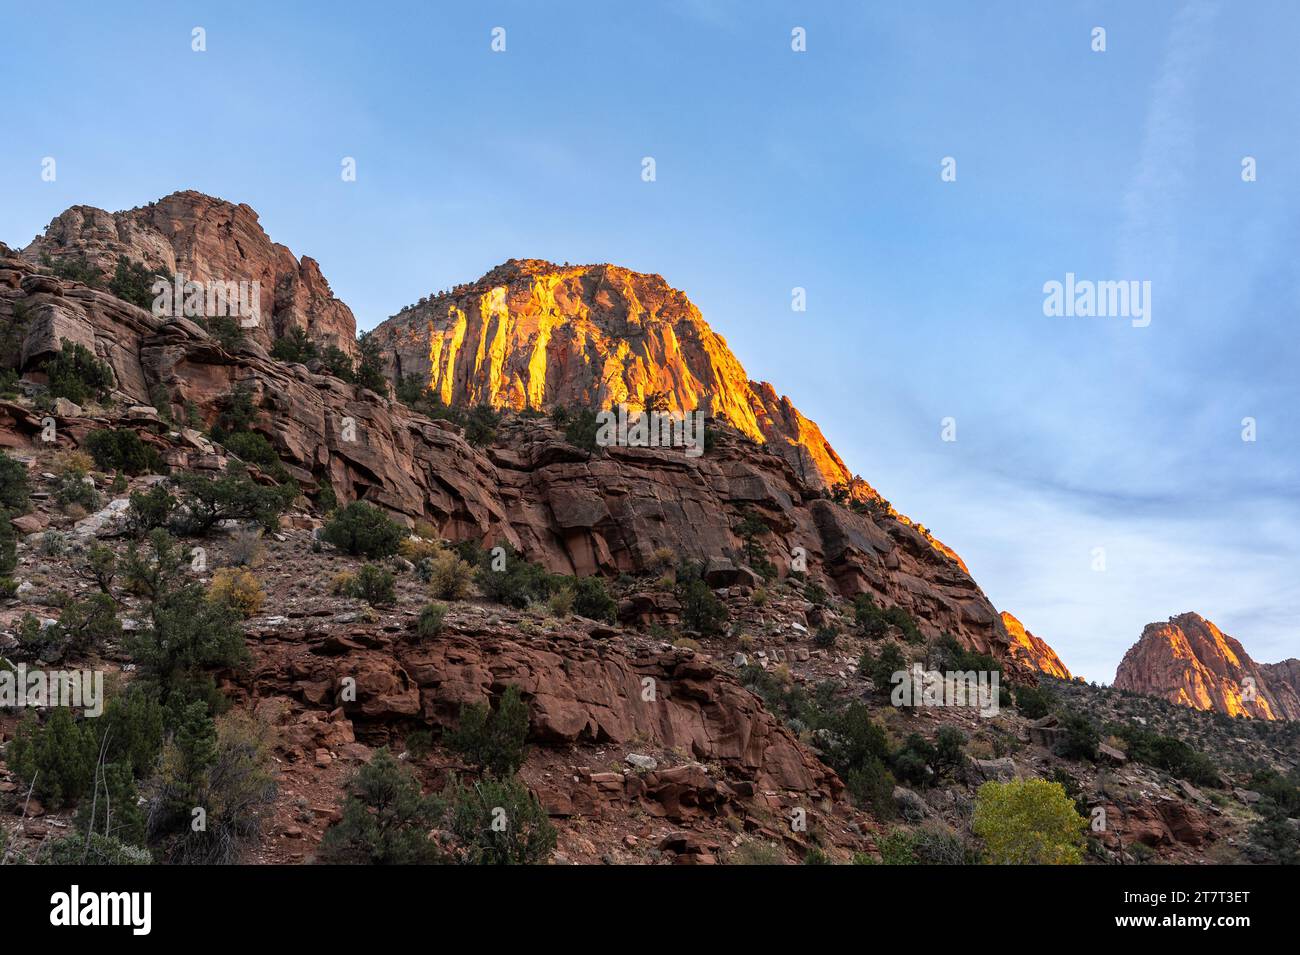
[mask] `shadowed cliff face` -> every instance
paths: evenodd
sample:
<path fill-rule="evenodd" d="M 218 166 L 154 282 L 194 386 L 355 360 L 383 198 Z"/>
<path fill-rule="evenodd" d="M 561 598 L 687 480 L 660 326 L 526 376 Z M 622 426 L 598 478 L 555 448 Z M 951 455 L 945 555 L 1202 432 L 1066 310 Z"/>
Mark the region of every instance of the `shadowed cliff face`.
<path fill-rule="evenodd" d="M 260 322 L 245 333 L 265 349 L 292 327 L 302 328 L 318 344 L 333 345 L 352 355 L 355 351 L 355 320 L 349 307 L 334 296 L 317 263 L 307 256 L 299 260 L 287 247 L 272 242 L 259 223 L 257 212 L 244 204 L 237 205 L 193 191 L 183 191 L 141 208 L 112 213 L 88 206 L 74 206 L 58 216 L 19 254 L 30 263 L 53 263 L 82 257 L 110 280 L 121 256 L 172 277 L 179 273 L 198 283 L 260 283 Z"/>
<path fill-rule="evenodd" d="M 1044 641 L 1025 629 L 1022 623 L 1012 614 L 1004 611 L 1000 616 L 1010 638 L 1010 652 L 1012 657 L 1020 660 L 1036 670 L 1061 679 L 1071 679 L 1071 674 L 1054 650 Z"/>
<path fill-rule="evenodd" d="M 1165 622 L 1148 624 L 1138 642 L 1126 653 L 1117 670 L 1114 686 L 1204 710 L 1214 710 L 1233 716 L 1241 715 L 1263 719 L 1300 719 L 1300 696 L 1293 680 L 1300 671 L 1300 661 L 1290 660 L 1268 666 L 1255 663 L 1237 640 L 1223 633 L 1211 622 L 1194 613 L 1184 613 Z"/>
<path fill-rule="evenodd" d="M 825 487 L 848 482 L 852 475 L 817 427 L 768 383 L 751 381 L 721 335 L 715 334 L 683 292 L 669 286 L 663 278 L 610 265 L 560 266 L 537 260 L 510 260 L 478 281 L 435 296 L 394 316 L 375 330 L 393 376 L 418 376 L 445 403 L 463 405 L 486 403 L 511 409 L 626 405 L 639 410 L 650 393 L 664 394 L 670 411 L 704 410 L 728 421 L 743 434 L 778 451 L 810 487 Z"/>

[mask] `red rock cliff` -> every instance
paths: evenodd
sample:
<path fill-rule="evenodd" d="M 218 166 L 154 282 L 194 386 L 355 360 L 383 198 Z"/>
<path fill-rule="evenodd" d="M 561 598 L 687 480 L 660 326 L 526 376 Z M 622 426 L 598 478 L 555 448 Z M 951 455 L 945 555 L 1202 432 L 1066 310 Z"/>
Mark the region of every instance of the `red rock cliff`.
<path fill-rule="evenodd" d="M 497 407 L 547 409 L 562 405 L 610 407 L 624 402 L 638 410 L 651 391 L 666 394 L 670 411 L 703 409 L 728 421 L 745 435 L 778 451 L 812 487 L 847 483 L 852 475 L 817 427 L 767 382 L 752 382 L 722 336 L 712 330 L 686 295 L 657 275 L 643 274 L 613 265 L 561 266 L 538 260 L 511 260 L 479 279 L 405 309 L 375 329 L 393 376 L 418 376 L 447 404 L 489 403 Z"/>
<path fill-rule="evenodd" d="M 196 282 L 259 282 L 261 323 L 245 332 L 265 349 L 292 327 L 302 328 L 318 343 L 335 345 L 350 354 L 355 352 L 355 320 L 349 307 L 334 296 L 317 263 L 308 256 L 298 260 L 287 247 L 272 242 L 262 228 L 256 212 L 246 204 L 238 205 L 193 191 L 177 192 L 142 208 L 112 213 L 88 206 L 74 206 L 56 217 L 20 254 L 31 263 L 52 262 L 83 256 L 108 279 L 114 274 L 120 256 L 173 276 L 179 273 Z"/>
<path fill-rule="evenodd" d="M 1012 657 L 1021 660 L 1036 670 L 1061 679 L 1071 679 L 1071 674 L 1054 650 L 1044 641 L 1025 629 L 1022 623 L 1011 613 L 1003 611 L 1001 617 L 1011 641 L 1010 650 Z"/>
<path fill-rule="evenodd" d="M 1138 642 L 1125 655 L 1118 668 L 1113 686 L 1200 709 L 1264 719 L 1300 719 L 1300 695 L 1286 677 L 1300 672 L 1300 660 L 1262 666 L 1251 659 L 1239 641 L 1219 630 L 1213 623 L 1194 613 L 1184 613 L 1165 622 L 1148 624 Z"/>

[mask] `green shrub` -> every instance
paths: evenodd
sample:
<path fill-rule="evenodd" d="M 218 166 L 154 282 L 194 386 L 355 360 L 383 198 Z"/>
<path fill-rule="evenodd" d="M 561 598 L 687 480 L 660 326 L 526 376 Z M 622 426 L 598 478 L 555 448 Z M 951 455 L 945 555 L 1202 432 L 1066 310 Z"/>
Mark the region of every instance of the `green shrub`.
<path fill-rule="evenodd" d="M 57 479 L 54 494 L 55 502 L 65 510 L 74 506 L 79 507 L 88 512 L 95 510 L 99 506 L 101 498 L 93 483 L 84 472 L 69 470 Z"/>
<path fill-rule="evenodd" d="M 1211 759 L 1180 739 L 1163 735 L 1133 724 L 1110 724 L 1106 729 L 1123 740 L 1129 758 L 1166 771 L 1177 777 L 1199 785 L 1218 787 L 1224 785 L 1219 770 Z M 1297 804 L 1294 808 L 1300 808 L 1300 799 L 1296 799 Z"/>
<path fill-rule="evenodd" d="M 813 639 L 814 644 L 817 648 L 829 650 L 834 648 L 837 642 L 839 635 L 839 627 L 832 625 L 826 625 L 819 627 Z"/>
<path fill-rule="evenodd" d="M 1099 730 L 1095 722 L 1086 716 L 1075 712 L 1068 712 L 1061 718 L 1060 727 L 1064 732 L 1055 747 L 1055 753 L 1065 759 L 1078 760 L 1084 759 L 1093 760 L 1097 759 L 1098 746 L 1100 739 Z"/>
<path fill-rule="evenodd" d="M 873 757 L 882 760 L 889 758 L 889 745 L 883 730 L 871 720 L 869 708 L 856 700 L 826 720 L 831 742 L 824 747 L 823 756 L 827 763 L 843 775 Z"/>
<path fill-rule="evenodd" d="M 900 607 L 885 609 L 878 607 L 871 595 L 862 592 L 854 600 L 855 622 L 864 635 L 870 639 L 878 639 L 889 634 L 891 629 L 896 629 L 904 640 L 911 643 L 920 643 L 923 638 L 915 619 Z"/>
<path fill-rule="evenodd" d="M 572 613 L 576 594 L 574 586 L 570 583 L 565 583 L 553 591 L 547 601 L 547 606 L 550 613 L 560 618 L 565 618 Z"/>
<path fill-rule="evenodd" d="M 1033 720 L 1039 719 L 1046 715 L 1050 712 L 1053 698 L 1049 692 L 1039 687 L 1024 686 L 1015 688 L 1014 698 L 1016 707 L 1024 717 Z"/>
<path fill-rule="evenodd" d="M 220 344 L 221 348 L 228 352 L 235 352 L 246 340 L 245 332 L 239 321 L 234 318 L 226 316 L 213 316 L 209 317 L 197 317 L 193 320 Z"/>
<path fill-rule="evenodd" d="M 153 283 L 158 278 L 170 278 L 164 271 L 147 269 L 142 263 L 130 261 L 126 256 L 119 256 L 113 279 L 109 282 L 109 291 L 118 298 L 147 310 L 151 308 L 155 297 L 152 290 Z"/>
<path fill-rule="evenodd" d="M 292 483 L 267 487 L 257 483 L 248 477 L 246 470 L 232 461 L 225 474 L 214 478 L 195 473 L 176 475 L 171 481 L 179 494 L 178 505 L 172 517 L 172 527 L 183 536 L 204 536 L 223 520 L 252 520 L 269 531 L 278 527 L 278 518 L 297 495 L 297 488 Z"/>
<path fill-rule="evenodd" d="M 126 522 L 129 529 L 135 536 L 142 537 L 154 530 L 167 527 L 178 502 L 164 484 L 159 483 L 146 490 L 137 490 L 130 493 Z"/>
<path fill-rule="evenodd" d="M 564 409 L 556 409 L 552 416 L 556 423 L 563 427 L 566 442 L 573 446 L 594 454 L 600 449 L 597 443 L 600 426 L 596 412 L 588 407 L 571 414 Z"/>
<path fill-rule="evenodd" d="M 516 779 L 498 779 L 489 776 L 470 785 L 453 784 L 449 797 L 449 828 L 460 848 L 464 862 L 482 865 L 532 865 L 544 863 L 555 848 L 557 836 L 545 810 L 525 784 Z"/>
<path fill-rule="evenodd" d="M 274 342 L 270 353 L 271 357 L 279 361 L 287 362 L 306 363 L 318 357 L 318 349 L 305 330 L 298 326 L 291 326 L 284 335 Z"/>
<path fill-rule="evenodd" d="M 485 598 L 517 608 L 523 608 L 533 603 L 546 601 L 557 583 L 542 567 L 525 560 L 511 546 L 504 546 L 504 553 L 495 558 L 487 554 L 475 575 L 475 583 Z"/>
<path fill-rule="evenodd" d="M 40 724 L 34 711 L 29 711 L 17 728 L 15 736 L 6 749 L 6 761 L 22 782 L 25 790 L 31 788 L 37 798 L 48 807 L 56 809 L 73 804 L 89 789 L 98 757 L 96 736 L 91 720 L 76 721 L 68 707 L 54 707 L 44 725 Z"/>
<path fill-rule="evenodd" d="M 468 443 L 476 447 L 484 447 L 490 445 L 495 439 L 501 420 L 501 415 L 488 405 L 482 404 L 473 408 L 467 417 L 465 427 L 465 437 Z"/>
<path fill-rule="evenodd" d="M 500 698 L 495 709 L 484 703 L 469 704 L 462 707 L 458 726 L 447 735 L 445 742 L 450 749 L 460 753 L 476 767 L 499 776 L 509 775 L 517 771 L 524 761 L 526 740 L 529 726 L 529 713 L 517 687 L 509 685 Z"/>
<path fill-rule="evenodd" d="M 617 617 L 617 603 L 609 593 L 604 580 L 598 577 L 593 576 L 574 579 L 572 584 L 574 595 L 572 609 L 574 613 L 595 620 L 614 623 Z"/>
<path fill-rule="evenodd" d="M 83 600 L 71 600 L 63 606 L 57 628 L 65 643 L 64 656 L 83 657 L 93 649 L 103 650 L 106 643 L 119 641 L 123 632 L 117 614 L 117 602 L 110 596 L 99 592 Z"/>
<path fill-rule="evenodd" d="M 893 829 L 885 836 L 877 840 L 877 848 L 881 855 L 880 864 L 895 866 L 920 864 L 917 859 L 914 847 L 913 837 L 909 831 L 904 829 Z"/>
<path fill-rule="evenodd" d="M 443 603 L 429 603 L 422 608 L 417 623 L 416 630 L 417 636 L 421 639 L 428 639 L 438 635 L 442 630 L 447 608 Z"/>
<path fill-rule="evenodd" d="M 239 862 L 247 850 L 261 839 L 264 823 L 273 809 L 277 788 L 270 738 L 267 728 L 248 715 L 231 713 L 214 722 L 208 716 L 202 703 L 188 704 L 172 738 L 165 744 L 151 794 L 147 827 L 151 844 L 157 845 L 164 859 L 171 864 L 230 864 Z M 205 827 L 198 831 L 193 828 L 194 808 L 205 810 Z"/>
<path fill-rule="evenodd" d="M 383 361 L 378 340 L 374 338 L 371 332 L 363 332 L 358 336 L 357 343 L 359 359 L 356 364 L 355 381 L 357 385 L 375 392 L 386 397 L 389 391 L 388 382 L 383 370 Z"/>
<path fill-rule="evenodd" d="M 1265 769 L 1252 772 L 1250 783 L 1251 789 L 1260 793 L 1263 798 L 1290 817 L 1300 816 L 1300 771 L 1294 771 L 1291 777 L 1284 776 L 1271 769 Z"/>
<path fill-rule="evenodd" d="M 17 552 L 16 548 L 18 533 L 11 523 L 11 513 L 0 508 L 0 578 L 6 579 L 17 568 Z"/>
<path fill-rule="evenodd" d="M 374 606 L 390 606 L 396 601 L 394 575 L 383 567 L 373 564 L 365 564 L 358 572 L 352 586 L 352 595 L 361 599 Z"/>
<path fill-rule="evenodd" d="M 88 835 L 71 834 L 43 843 L 37 861 L 41 864 L 64 866 L 99 865 L 115 866 L 134 865 L 151 865 L 153 860 L 147 849 L 95 832 Z"/>
<path fill-rule="evenodd" d="M 1285 810 L 1270 802 L 1263 807 L 1261 819 L 1251 826 L 1246 850 L 1249 857 L 1257 863 L 1275 865 L 1300 865 L 1300 829 L 1289 819 Z"/>
<path fill-rule="evenodd" d="M 105 745 L 105 753 L 107 761 L 128 766 L 136 778 L 148 777 L 155 769 L 162 744 L 163 728 L 163 710 L 157 699 L 140 687 L 132 685 L 128 690 L 109 699 L 97 727 L 101 743 Z"/>
<path fill-rule="evenodd" d="M 214 441 L 224 444 L 227 437 L 233 434 L 249 431 L 257 416 L 257 410 L 254 404 L 253 386 L 246 382 L 241 382 L 221 399 L 221 409 L 212 427 L 211 434 Z"/>
<path fill-rule="evenodd" d="M 917 786 L 936 784 L 951 776 L 965 764 L 964 748 L 966 739 L 959 729 L 945 726 L 940 728 L 933 745 L 915 732 L 909 735 L 901 748 L 893 756 L 893 767 L 897 776 L 908 783 Z"/>
<path fill-rule="evenodd" d="M 1045 865 L 1078 864 L 1082 861 L 1086 840 L 1087 820 L 1078 813 L 1073 803 L 1060 785 L 1039 778 L 1005 783 L 987 782 L 978 789 L 972 824 L 973 831 L 987 846 L 987 861 L 993 864 Z"/>
<path fill-rule="evenodd" d="M 907 670 L 908 662 L 899 647 L 891 642 L 883 646 L 878 656 L 873 655 L 869 649 L 865 649 L 859 662 L 859 671 L 870 678 L 878 695 L 889 696 L 894 686 L 894 674 Z"/>
<path fill-rule="evenodd" d="M 264 435 L 256 432 L 245 431 L 228 434 L 223 442 L 226 449 L 246 463 L 255 465 L 270 473 L 285 473 L 278 455 L 269 441 Z"/>
<path fill-rule="evenodd" d="M 186 704 L 208 685 L 211 677 L 204 678 L 205 671 L 242 664 L 249 658 L 238 613 L 229 607 L 209 600 L 201 583 L 187 581 L 188 565 L 176 542 L 164 531 L 156 530 L 149 535 L 149 554 L 141 550 L 134 542 L 128 546 L 122 573 L 130 590 L 147 600 L 147 616 L 141 629 L 125 638 L 126 649 L 140 668 L 141 678 L 160 689 L 163 703 L 174 708 L 176 699 Z"/>
<path fill-rule="evenodd" d="M 336 511 L 321 533 L 321 539 L 350 554 L 363 556 L 373 559 L 388 557 L 396 554 L 401 542 L 408 534 L 406 529 L 391 519 L 379 508 L 365 502 L 354 502 Z"/>
<path fill-rule="evenodd" d="M 369 763 L 360 769 L 349 783 L 340 821 L 327 830 L 317 853 L 319 861 L 335 864 L 420 864 L 440 861 L 437 846 L 427 835 L 437 816 L 436 803 L 421 794 L 420 786 L 409 769 L 400 763 L 385 748 L 376 751 Z"/>
<path fill-rule="evenodd" d="M 2 450 L 0 450 L 0 510 L 8 511 L 14 514 L 23 514 L 28 510 L 30 498 L 30 486 L 27 468 L 22 462 L 15 460 Z"/>
<path fill-rule="evenodd" d="M 469 596 L 474 575 L 474 569 L 471 564 L 463 560 L 453 551 L 440 548 L 435 554 L 421 562 L 429 584 L 431 597 L 442 600 L 462 600 Z"/>
<path fill-rule="evenodd" d="M 975 854 L 955 835 L 937 826 L 926 825 L 910 832 L 904 829 L 894 829 L 876 842 L 881 854 L 881 864 L 890 865 L 967 865 L 977 861 Z"/>
<path fill-rule="evenodd" d="M 736 534 L 742 539 L 746 563 L 768 581 L 773 579 L 777 572 L 775 567 L 768 559 L 761 538 L 770 535 L 770 527 L 748 507 L 743 507 L 740 512 L 740 521 L 734 529 Z"/>
<path fill-rule="evenodd" d="M 93 288 L 101 288 L 103 284 L 103 273 L 100 268 L 91 264 L 84 253 L 66 255 L 52 261 L 48 255 L 42 255 L 41 264 L 52 269 L 54 275 L 62 279 L 80 282 Z"/>
<path fill-rule="evenodd" d="M 466 425 L 466 416 L 461 409 L 445 404 L 437 394 L 430 389 L 426 380 L 418 375 L 402 376 L 395 388 L 395 397 L 414 411 L 435 420 L 448 420 L 462 427 Z"/>
<path fill-rule="evenodd" d="M 352 359 L 338 347 L 332 344 L 325 347 L 320 356 L 324 371 L 349 383 L 355 382 L 356 376 Z"/>
<path fill-rule="evenodd" d="M 105 472 L 119 471 L 131 475 L 150 473 L 162 473 L 164 469 L 160 456 L 156 449 L 142 441 L 137 432 L 127 429 L 99 430 L 89 432 L 82 446 L 93 458 L 98 469 Z"/>
<path fill-rule="evenodd" d="M 92 399 L 103 400 L 112 387 L 114 380 L 110 365 L 97 358 L 86 346 L 63 339 L 60 353 L 47 361 L 43 369 L 48 379 L 49 395 L 54 398 L 62 397 L 77 404 L 83 404 Z"/>
<path fill-rule="evenodd" d="M 682 606 L 682 624 L 687 629 L 708 635 L 721 632 L 728 618 L 727 608 L 716 596 L 702 577 L 703 567 L 697 563 L 684 562 L 677 568 L 677 596 Z"/>
<path fill-rule="evenodd" d="M 77 828 L 83 832 L 96 832 L 132 845 L 143 844 L 145 836 L 145 819 L 139 805 L 139 796 L 130 765 L 121 763 L 107 763 L 98 770 L 90 791 L 81 797 L 76 818 Z"/>

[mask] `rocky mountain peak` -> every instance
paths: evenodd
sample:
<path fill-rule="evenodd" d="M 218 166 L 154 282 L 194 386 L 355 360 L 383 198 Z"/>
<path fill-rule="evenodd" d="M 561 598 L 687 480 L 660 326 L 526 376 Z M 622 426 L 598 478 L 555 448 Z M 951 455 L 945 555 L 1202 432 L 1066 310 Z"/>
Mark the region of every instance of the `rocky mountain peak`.
<path fill-rule="evenodd" d="M 729 422 L 749 438 L 778 452 L 814 488 L 848 483 L 853 476 L 818 428 L 769 383 L 751 381 L 723 337 L 711 329 L 690 299 L 660 276 L 609 264 L 561 265 L 537 259 L 512 259 L 490 270 L 480 279 L 434 295 L 402 310 L 375 330 L 394 377 L 417 376 L 446 404 L 485 404 L 514 409 L 626 404 L 638 410 L 652 392 L 664 396 L 671 411 L 704 410 Z"/>
<path fill-rule="evenodd" d="M 1214 710 L 1230 715 L 1266 719 L 1300 719 L 1300 695 L 1288 676 L 1300 672 L 1295 660 L 1272 665 L 1257 665 L 1238 640 L 1222 632 L 1214 623 L 1190 611 L 1170 618 L 1167 622 L 1147 624 L 1138 642 L 1126 653 L 1117 670 L 1114 686 L 1204 710 Z"/>
<path fill-rule="evenodd" d="M 260 301 L 258 325 L 245 329 L 250 338 L 267 348 L 294 327 L 303 329 L 316 343 L 335 346 L 350 354 L 355 352 L 356 321 L 350 309 L 333 294 L 316 261 L 308 257 L 297 258 L 286 246 L 273 242 L 261 226 L 257 213 L 248 205 L 234 203 L 191 190 L 176 192 L 146 206 L 112 213 L 87 205 L 75 205 L 59 215 L 20 254 L 28 262 L 55 266 L 70 259 L 83 261 L 106 279 L 111 278 L 121 257 L 172 278 L 178 274 L 196 283 L 257 283 Z"/>

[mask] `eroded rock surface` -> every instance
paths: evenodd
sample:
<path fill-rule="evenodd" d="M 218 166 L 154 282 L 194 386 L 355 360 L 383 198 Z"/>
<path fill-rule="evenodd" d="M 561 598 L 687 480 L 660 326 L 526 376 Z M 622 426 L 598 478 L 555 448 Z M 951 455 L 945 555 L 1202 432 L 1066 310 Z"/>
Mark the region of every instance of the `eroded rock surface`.
<path fill-rule="evenodd" d="M 1271 720 L 1300 718 L 1300 695 L 1288 680 L 1300 667 L 1294 659 L 1271 665 L 1261 665 L 1252 660 L 1239 641 L 1219 630 L 1213 623 L 1194 613 L 1184 613 L 1165 622 L 1149 624 L 1136 644 L 1125 655 L 1117 670 L 1114 687 L 1159 697 L 1199 709 Z"/>

